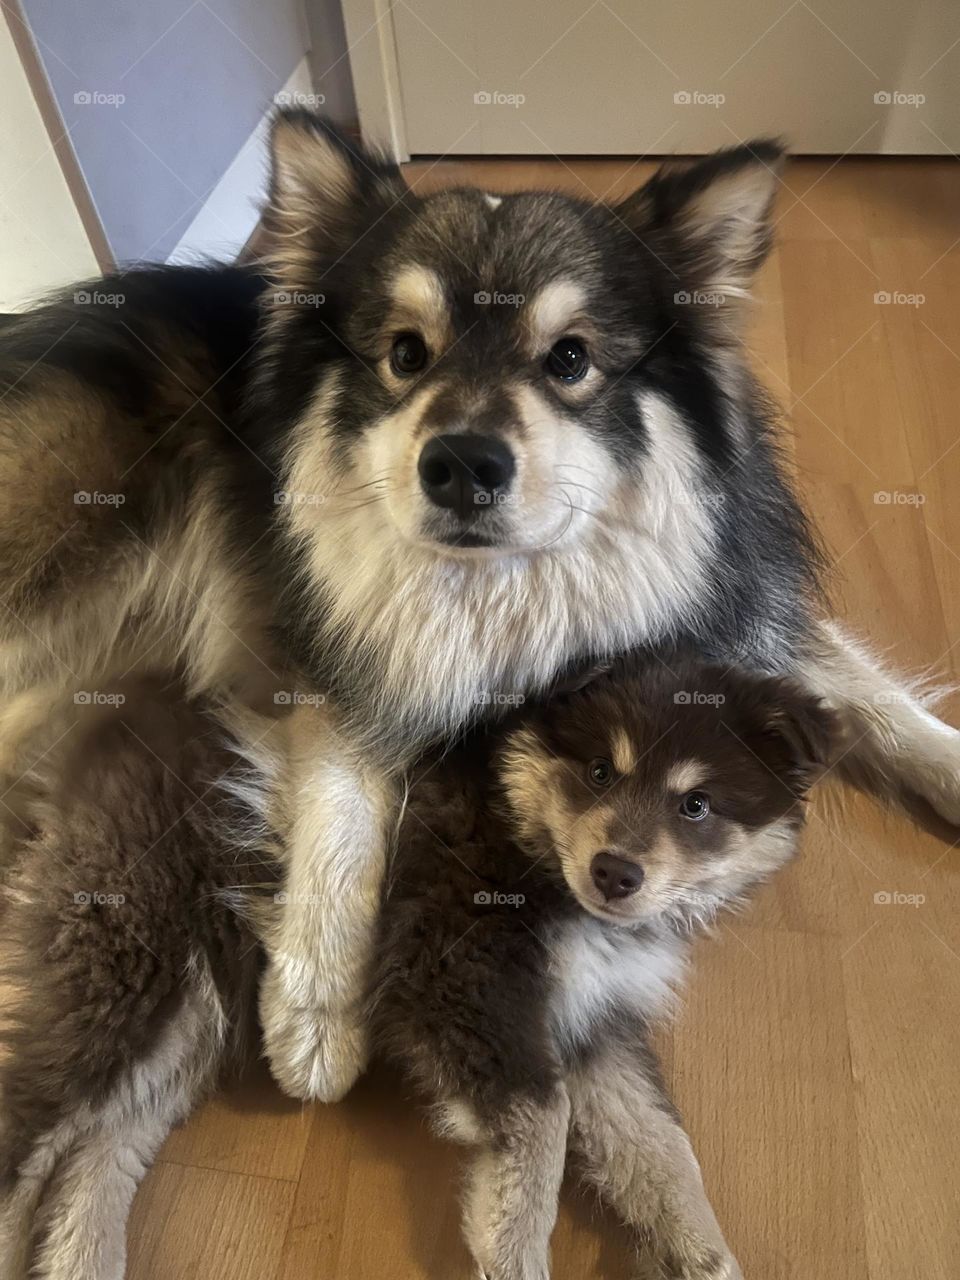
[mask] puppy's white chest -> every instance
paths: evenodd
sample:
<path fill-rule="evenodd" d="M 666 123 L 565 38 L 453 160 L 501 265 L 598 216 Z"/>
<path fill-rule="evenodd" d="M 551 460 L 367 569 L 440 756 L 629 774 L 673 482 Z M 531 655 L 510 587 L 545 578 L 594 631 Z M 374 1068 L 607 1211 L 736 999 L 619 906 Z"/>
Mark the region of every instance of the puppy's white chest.
<path fill-rule="evenodd" d="M 686 948 L 677 937 L 639 939 L 628 932 L 585 916 L 565 925 L 551 943 L 551 1017 L 556 1037 L 566 1049 L 587 1043 L 596 1024 L 613 1010 L 628 1011 L 645 1018 L 653 1018 L 671 1005 L 684 970 Z"/>

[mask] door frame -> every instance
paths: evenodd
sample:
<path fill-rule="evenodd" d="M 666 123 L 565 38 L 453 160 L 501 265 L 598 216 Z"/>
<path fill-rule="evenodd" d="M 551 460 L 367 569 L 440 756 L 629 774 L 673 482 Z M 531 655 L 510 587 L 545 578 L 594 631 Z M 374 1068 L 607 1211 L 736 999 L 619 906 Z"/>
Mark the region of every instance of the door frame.
<path fill-rule="evenodd" d="M 409 160 L 393 18 L 393 0 L 341 0 L 361 135 L 365 143 L 386 149 L 391 158 L 400 164 Z"/>

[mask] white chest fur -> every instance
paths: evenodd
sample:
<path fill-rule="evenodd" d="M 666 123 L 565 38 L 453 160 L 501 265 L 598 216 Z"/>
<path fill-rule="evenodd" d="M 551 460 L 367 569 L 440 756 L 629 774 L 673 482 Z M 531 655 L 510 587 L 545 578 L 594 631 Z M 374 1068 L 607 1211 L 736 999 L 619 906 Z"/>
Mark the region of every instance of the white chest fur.
<path fill-rule="evenodd" d="M 594 1025 L 613 1009 L 627 1009 L 644 1018 L 653 1018 L 670 1007 L 685 968 L 688 945 L 680 938 L 669 934 L 653 938 L 640 938 L 626 930 L 583 916 L 563 926 L 551 944 L 551 1015 L 556 1036 L 566 1048 L 588 1041 Z"/>

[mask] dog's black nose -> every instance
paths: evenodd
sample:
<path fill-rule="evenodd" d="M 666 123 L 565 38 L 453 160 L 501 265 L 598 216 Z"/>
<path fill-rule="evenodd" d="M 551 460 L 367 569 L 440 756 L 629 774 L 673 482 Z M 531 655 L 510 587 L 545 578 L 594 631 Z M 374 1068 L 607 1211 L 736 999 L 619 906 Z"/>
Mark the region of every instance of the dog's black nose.
<path fill-rule="evenodd" d="M 420 452 L 418 470 L 423 491 L 433 504 L 439 507 L 454 510 L 464 519 L 492 507 L 507 493 L 516 469 L 514 457 L 508 445 L 494 437 L 473 434 L 455 435 L 446 434 L 432 437 Z"/>
<path fill-rule="evenodd" d="M 606 851 L 600 851 L 594 857 L 591 864 L 591 875 L 594 883 L 607 900 L 625 898 L 633 894 L 641 887 L 644 876 L 643 869 L 637 864 Z"/>

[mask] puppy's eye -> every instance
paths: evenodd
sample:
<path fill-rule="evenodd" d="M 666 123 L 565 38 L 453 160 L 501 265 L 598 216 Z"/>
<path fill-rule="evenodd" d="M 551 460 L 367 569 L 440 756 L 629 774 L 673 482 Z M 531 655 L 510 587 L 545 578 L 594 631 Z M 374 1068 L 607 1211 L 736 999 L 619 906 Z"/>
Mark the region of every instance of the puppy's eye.
<path fill-rule="evenodd" d="M 682 816 L 691 821 L 701 821 L 710 813 L 710 804 L 709 797 L 701 791 L 691 791 L 682 798 L 679 811 Z"/>
<path fill-rule="evenodd" d="M 614 774 L 614 770 L 612 764 L 608 761 L 601 758 L 591 762 L 588 769 L 588 774 L 590 781 L 596 785 L 602 786 L 606 786 L 613 780 Z"/>
<path fill-rule="evenodd" d="M 582 342 L 572 337 L 564 337 L 554 344 L 546 359 L 546 368 L 551 375 L 564 382 L 570 383 L 583 379 L 590 366 L 588 354 Z"/>
<path fill-rule="evenodd" d="M 394 373 L 400 376 L 405 376 L 416 373 L 423 369 L 428 362 L 428 351 L 424 342 L 417 334 L 407 333 L 400 335 L 394 340 L 390 357 L 390 364 Z"/>

